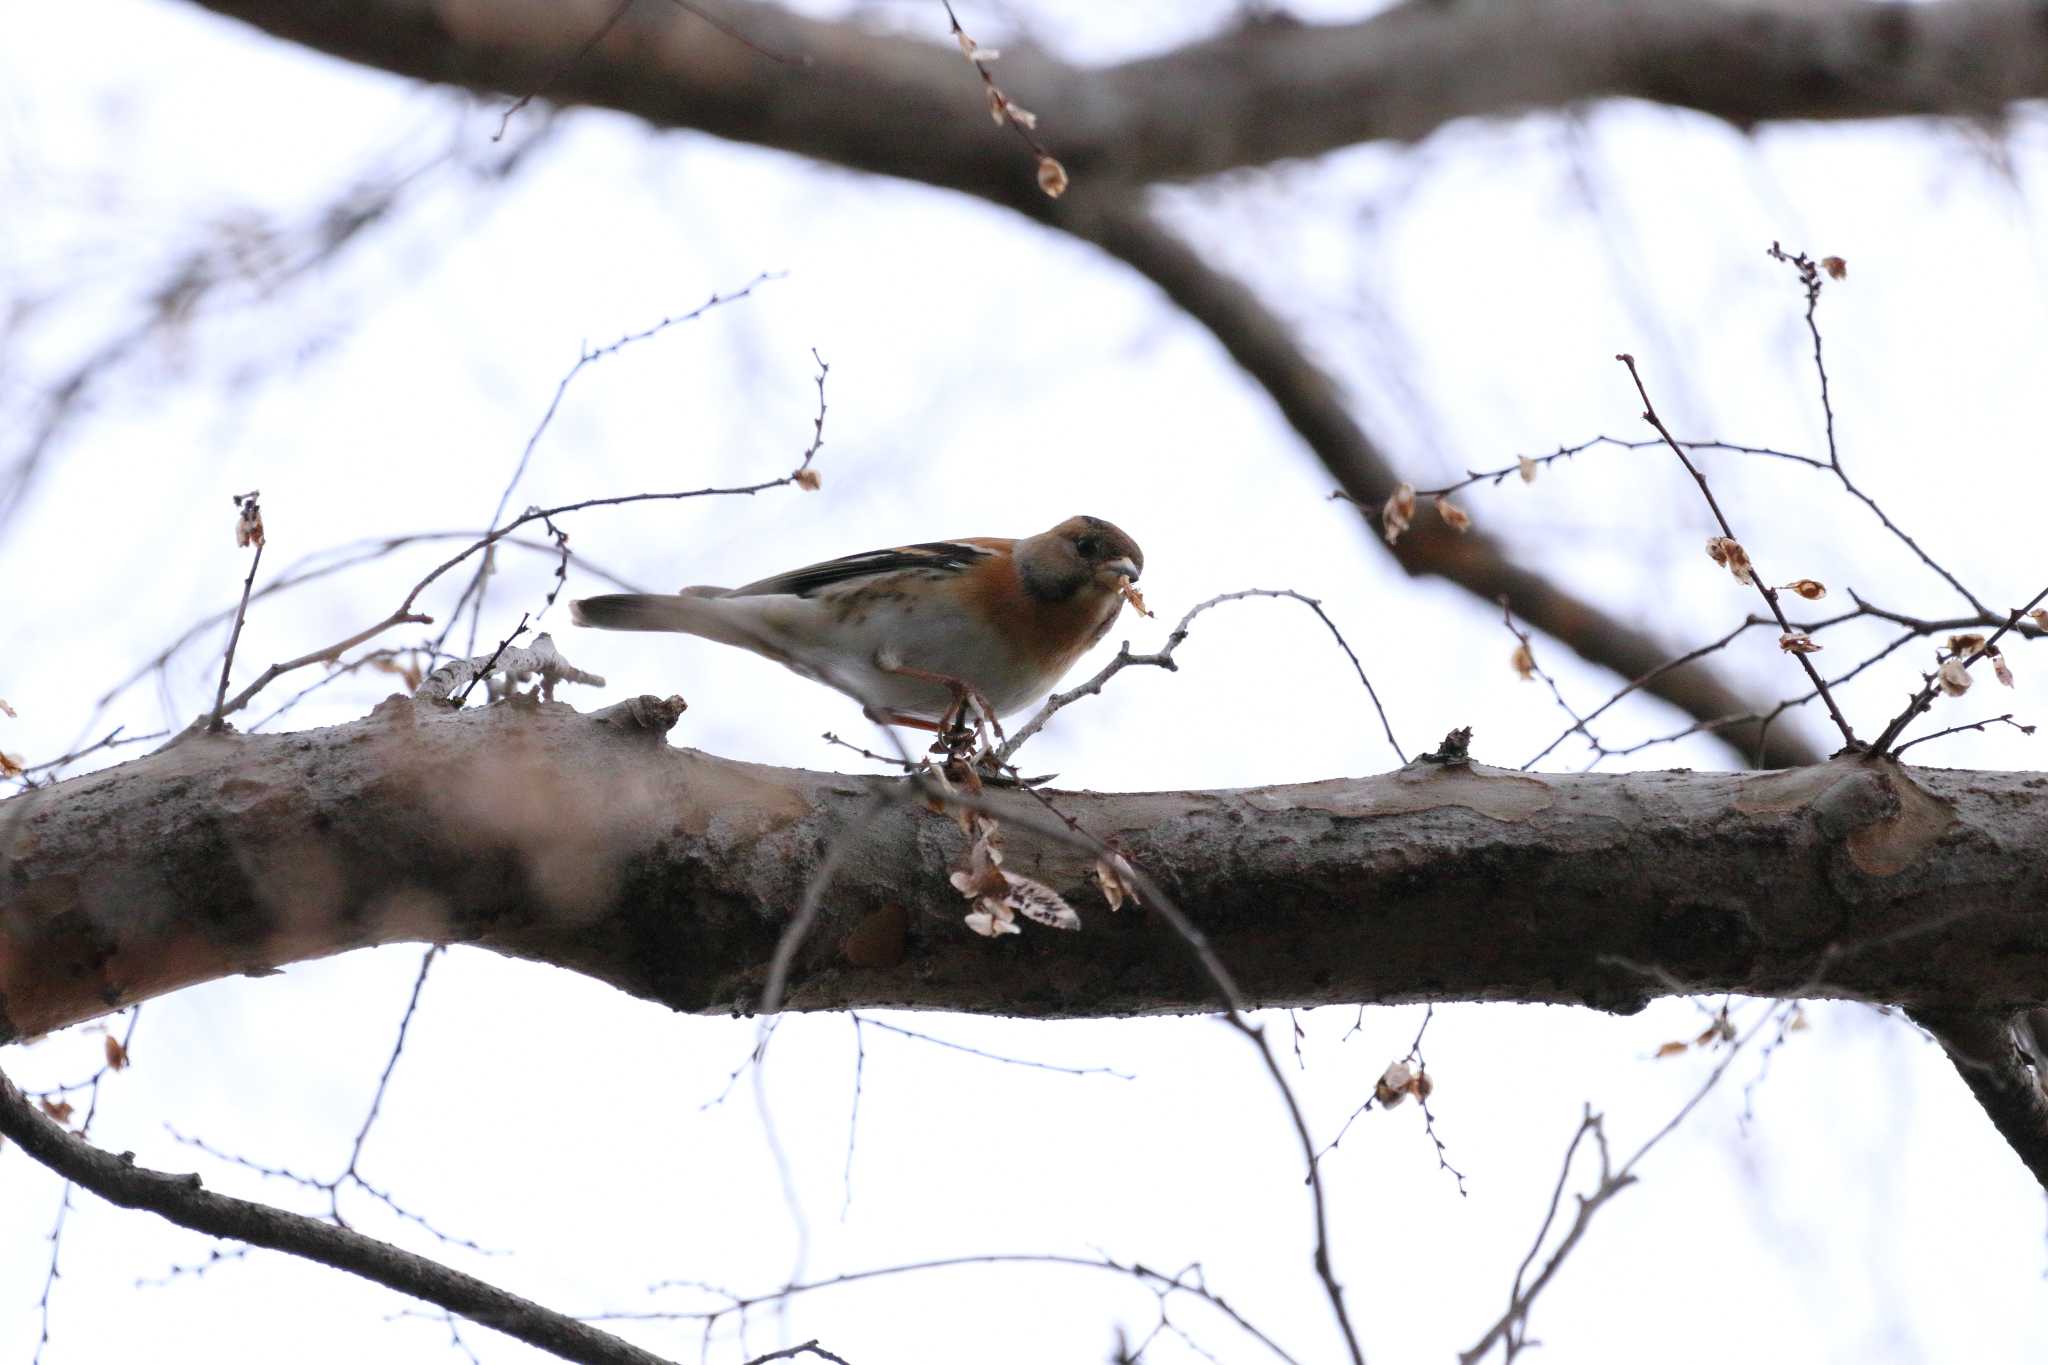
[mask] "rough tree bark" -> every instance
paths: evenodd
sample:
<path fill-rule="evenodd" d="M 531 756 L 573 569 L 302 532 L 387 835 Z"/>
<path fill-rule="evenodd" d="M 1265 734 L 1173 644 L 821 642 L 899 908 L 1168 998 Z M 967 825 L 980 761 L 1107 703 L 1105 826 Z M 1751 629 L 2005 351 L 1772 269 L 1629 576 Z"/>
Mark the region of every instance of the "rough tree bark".
<path fill-rule="evenodd" d="M 1989 114 L 2048 91 L 2048 19 L 2027 0 L 1848 4 L 1822 10 L 1664 0 L 1448 4 L 1410 0 L 1365 20 L 1329 26 L 1266 18 L 1146 59 L 1087 69 L 1006 40 L 1004 88 L 1047 118 L 1046 135 L 1074 183 L 1058 202 L 1039 192 L 1030 156 L 979 113 L 980 82 L 952 45 L 800 16 L 768 3 L 715 4 L 716 25 L 678 5 L 612 0 L 194 0 L 205 7 L 306 47 L 424 81 L 628 112 L 656 127 L 692 129 L 974 195 L 1091 242 L 1155 282 L 1261 384 L 1343 490 L 1364 503 L 1383 501 L 1401 477 L 1345 407 L 1339 386 L 1250 291 L 1215 270 L 1145 211 L 1143 189 L 1373 140 L 1418 140 L 1448 122 L 1630 96 L 1692 109 L 1747 127 L 1769 120 Z M 1644 634 L 1514 562 L 1499 542 L 1421 525 L 1392 552 L 1410 573 L 1440 575 L 1490 602 L 1507 591 L 1518 615 L 1593 662 L 1635 679 L 1664 657 Z M 1703 722 L 1758 712 L 1706 664 L 1664 673 L 1646 688 Z M 1819 754 L 1783 725 L 1763 736 L 1763 766 L 1798 766 Z M 1746 723 L 1720 731 L 1745 756 L 1757 751 L 1758 727 Z"/>
<path fill-rule="evenodd" d="M 590 716 L 551 702 L 463 710 L 394 697 L 359 723 L 283 736 L 193 735 L 160 754 L 0 803 L 0 1042 L 48 1031 L 183 985 L 399 939 L 470 943 L 568 968 L 687 1012 L 745 1010 L 759 997 L 770 956 L 828 847 L 844 840 L 843 859 L 788 984 L 787 1007 L 910 1006 L 1046 1017 L 1214 1009 L 1217 992 L 1163 922 L 1141 908 L 1112 913 L 1088 878 L 1093 856 L 1049 835 L 1036 802 L 1000 797 L 1010 868 L 1046 882 L 1083 910 L 1084 929 L 988 940 L 969 934 L 945 870 L 965 844 L 957 822 L 906 799 L 859 820 L 881 779 L 766 768 L 670 747 L 661 737 L 676 714 L 649 697 Z M 1533 775 L 1420 761 L 1390 775 L 1248 790 L 1054 796 L 1094 836 L 1116 836 L 1208 936 L 1252 1006 L 1463 999 L 1549 1001 L 1632 1011 L 1654 996 L 1689 991 L 1867 998 L 1952 1017 L 2048 1004 L 2048 872 L 2034 854 L 2048 839 L 2048 777 L 1842 762 L 1771 774 Z"/>

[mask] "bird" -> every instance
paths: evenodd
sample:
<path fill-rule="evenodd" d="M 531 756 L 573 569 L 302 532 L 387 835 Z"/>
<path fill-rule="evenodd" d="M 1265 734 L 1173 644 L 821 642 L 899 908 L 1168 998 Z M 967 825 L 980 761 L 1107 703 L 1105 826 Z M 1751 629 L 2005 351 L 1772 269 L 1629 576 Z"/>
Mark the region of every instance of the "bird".
<path fill-rule="evenodd" d="M 573 622 L 598 629 L 686 633 L 752 651 L 857 700 L 870 716 L 890 724 L 937 731 L 962 716 L 970 693 L 997 717 L 1012 714 L 1048 694 L 1075 663 L 1107 633 L 1144 569 L 1143 552 L 1130 536 L 1104 519 L 1076 515 L 1039 534 L 1021 538 L 972 537 L 889 547 L 807 565 L 736 588 L 694 586 L 673 594 L 613 593 L 570 602 Z"/>

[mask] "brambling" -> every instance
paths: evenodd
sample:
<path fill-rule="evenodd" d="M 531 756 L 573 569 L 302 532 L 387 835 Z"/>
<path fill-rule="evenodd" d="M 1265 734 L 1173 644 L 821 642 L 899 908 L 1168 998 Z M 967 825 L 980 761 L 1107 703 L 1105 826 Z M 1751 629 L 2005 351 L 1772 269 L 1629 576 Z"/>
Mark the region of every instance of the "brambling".
<path fill-rule="evenodd" d="M 737 588 L 689 587 L 676 594 L 612 594 L 571 602 L 575 623 L 605 629 L 687 633 L 752 651 L 857 699 L 878 720 L 936 730 L 970 691 L 1000 717 L 1045 697 L 1078 659 L 1105 635 L 1144 564 L 1141 548 L 1118 527 L 1096 518 L 1076 515 L 1043 533 L 1021 539 L 976 537 L 887 548 L 809 565 Z"/>

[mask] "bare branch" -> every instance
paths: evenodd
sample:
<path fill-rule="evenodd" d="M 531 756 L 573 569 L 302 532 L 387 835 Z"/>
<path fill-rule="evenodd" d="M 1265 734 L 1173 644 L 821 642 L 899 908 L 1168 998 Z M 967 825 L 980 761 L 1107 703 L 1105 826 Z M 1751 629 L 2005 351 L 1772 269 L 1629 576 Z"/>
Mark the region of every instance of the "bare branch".
<path fill-rule="evenodd" d="M 1159 651 L 1148 655 L 1133 655 L 1127 642 L 1120 646 L 1119 653 L 1094 676 L 1066 692 L 1049 697 L 1042 707 L 996 751 L 997 762 L 1007 764 L 1027 740 L 1036 734 L 1054 714 L 1086 696 L 1098 695 L 1110 679 L 1127 667 L 1146 666 L 1178 671 L 1173 654 L 1187 637 L 1194 618 L 1223 603 L 1253 598 L 1284 598 L 1299 601 L 1315 613 L 1350 660 L 1375 709 L 1390 746 L 1403 764 L 1408 760 L 1394 736 L 1383 706 L 1355 651 L 1324 610 L 1321 601 L 1291 589 L 1267 589 L 1253 588 L 1222 594 L 1196 605 L 1183 616 Z"/>
<path fill-rule="evenodd" d="M 585 1323 L 549 1310 L 473 1277 L 336 1224 L 203 1189 L 199 1177 L 155 1171 L 96 1148 L 39 1113 L 9 1078 L 0 1074 L 0 1132 L 54 1172 L 118 1206 L 148 1210 L 175 1224 L 213 1236 L 292 1254 L 350 1272 L 397 1291 L 424 1300 L 568 1360 L 598 1365 L 667 1365 L 661 1358 Z"/>
<path fill-rule="evenodd" d="M 1671 435 L 1657 414 L 1638 371 L 1633 356 L 1622 354 L 1616 357 L 1627 369 L 1644 403 L 1644 419 L 1657 431 L 1695 481 L 1727 540 L 1737 541 L 1735 533 L 1718 503 L 1705 476 Z M 1805 672 L 1850 749 L 1860 751 L 1862 747 L 1849 723 L 1833 699 L 1827 684 L 1806 654 L 1794 652 L 1792 656 Z M 1761 571 L 1749 574 L 1748 581 L 1762 597 L 1783 632 L 1790 636 L 1794 632 L 1779 603 L 1778 590 L 1767 585 Z"/>

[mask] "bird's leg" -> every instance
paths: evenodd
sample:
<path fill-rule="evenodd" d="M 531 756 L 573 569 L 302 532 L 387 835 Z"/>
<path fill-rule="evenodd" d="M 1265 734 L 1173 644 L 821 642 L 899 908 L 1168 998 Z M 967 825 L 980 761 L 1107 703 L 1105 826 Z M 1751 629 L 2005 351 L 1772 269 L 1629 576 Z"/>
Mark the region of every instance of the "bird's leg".
<path fill-rule="evenodd" d="M 981 766 L 1005 737 L 993 708 L 975 686 L 957 677 L 880 659 L 877 664 L 888 672 L 945 687 L 953 699 L 936 723 L 917 721 L 898 715 L 892 718 L 899 724 L 911 724 L 937 732 L 930 752 L 946 754 L 949 761 Z"/>

